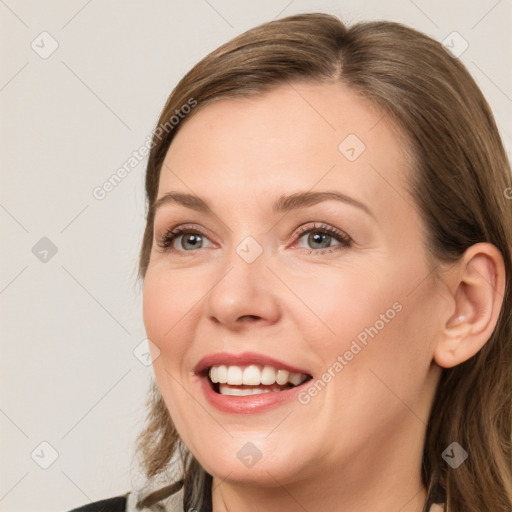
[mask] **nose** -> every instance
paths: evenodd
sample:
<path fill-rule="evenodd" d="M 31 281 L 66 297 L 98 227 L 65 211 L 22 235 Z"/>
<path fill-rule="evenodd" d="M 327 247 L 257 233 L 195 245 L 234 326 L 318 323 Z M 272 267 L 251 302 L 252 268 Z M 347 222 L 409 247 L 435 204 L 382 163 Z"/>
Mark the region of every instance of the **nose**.
<path fill-rule="evenodd" d="M 264 251 L 255 261 L 247 262 L 234 249 L 218 278 L 214 283 L 211 290 L 206 299 L 206 313 L 211 320 L 233 330 L 238 330 L 255 323 L 259 325 L 271 325 L 277 322 L 281 314 L 281 302 L 278 296 L 280 283 L 266 265 L 270 263 Z"/>

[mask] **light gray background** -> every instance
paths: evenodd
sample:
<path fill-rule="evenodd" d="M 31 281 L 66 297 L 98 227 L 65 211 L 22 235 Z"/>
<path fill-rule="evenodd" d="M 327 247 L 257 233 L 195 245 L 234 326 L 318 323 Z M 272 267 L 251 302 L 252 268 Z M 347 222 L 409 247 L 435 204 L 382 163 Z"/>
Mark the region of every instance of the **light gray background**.
<path fill-rule="evenodd" d="M 104 183 L 146 141 L 169 94 L 181 76 L 204 55 L 232 37 L 260 23 L 299 12 L 322 11 L 337 14 L 347 23 L 378 18 L 402 22 L 421 30 L 440 41 L 456 30 L 470 46 L 460 57 L 480 85 L 494 111 L 506 146 L 510 147 L 512 108 L 512 0 L 458 0 L 274 1 L 196 0 L 177 2 L 159 0 L 143 1 L 56 0 L 46 1 L 0 0 L 2 51 L 0 74 L 1 147 L 0 223 L 2 230 L 0 277 L 1 336 L 0 427 L 1 436 L 0 511 L 59 511 L 128 491 L 137 472 L 132 456 L 135 438 L 144 422 L 146 392 L 153 374 L 133 353 L 145 336 L 141 312 L 141 293 L 135 282 L 136 263 L 143 230 L 145 207 L 143 189 L 145 159 L 103 200 L 94 199 L 91 191 Z M 43 263 L 31 250 L 42 237 L 48 237 L 59 251 Z M 35 44 L 41 52 L 51 49 L 49 36 L 38 36 L 45 30 L 58 42 L 58 49 L 45 60 L 30 45 Z M 41 442 L 49 443 L 59 456 L 46 470 L 39 466 L 51 463 L 53 450 Z"/>

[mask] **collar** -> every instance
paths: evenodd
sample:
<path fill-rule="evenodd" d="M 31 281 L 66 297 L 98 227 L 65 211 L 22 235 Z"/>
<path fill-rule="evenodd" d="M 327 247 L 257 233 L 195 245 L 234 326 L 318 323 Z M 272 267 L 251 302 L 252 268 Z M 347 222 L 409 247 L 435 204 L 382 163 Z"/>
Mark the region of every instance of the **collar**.
<path fill-rule="evenodd" d="M 173 480 L 167 475 L 159 475 L 161 476 L 144 481 L 137 486 L 128 494 L 126 508 L 125 512 L 184 512 L 183 504 L 184 498 L 184 492 L 182 480 L 169 485 L 168 482 Z"/>

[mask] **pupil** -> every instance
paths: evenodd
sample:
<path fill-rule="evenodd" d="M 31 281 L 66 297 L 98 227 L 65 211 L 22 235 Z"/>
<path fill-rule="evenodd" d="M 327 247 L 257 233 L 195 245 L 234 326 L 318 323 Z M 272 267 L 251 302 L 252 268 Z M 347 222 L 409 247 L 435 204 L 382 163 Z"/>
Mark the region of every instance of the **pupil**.
<path fill-rule="evenodd" d="M 309 236 L 311 244 L 312 243 L 321 243 L 326 241 L 326 239 L 330 238 L 330 235 L 325 234 L 321 233 L 315 233 L 317 234 L 312 234 Z M 324 248 L 329 246 L 328 242 L 327 244 L 320 248 Z"/>
<path fill-rule="evenodd" d="M 200 242 L 200 236 L 199 236 L 195 234 L 190 234 L 185 237 L 185 243 L 188 244 L 192 242 L 192 249 L 196 248 L 197 246 Z"/>

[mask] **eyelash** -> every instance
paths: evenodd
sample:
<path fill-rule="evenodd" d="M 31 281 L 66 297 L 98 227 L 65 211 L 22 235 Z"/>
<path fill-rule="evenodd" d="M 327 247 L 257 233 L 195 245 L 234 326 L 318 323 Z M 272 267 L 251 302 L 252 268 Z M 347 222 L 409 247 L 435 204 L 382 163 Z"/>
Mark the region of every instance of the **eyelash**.
<path fill-rule="evenodd" d="M 325 224 L 315 225 L 311 226 L 303 226 L 295 233 L 294 238 L 299 239 L 303 236 L 312 232 L 326 234 L 338 241 L 341 245 L 320 249 L 306 249 L 307 254 L 315 253 L 324 254 L 329 253 L 346 248 L 351 246 L 352 240 L 350 236 L 343 232 L 331 226 Z M 193 226 L 184 225 L 167 231 L 162 235 L 158 243 L 163 252 L 170 252 L 175 253 L 181 256 L 186 256 L 195 254 L 199 249 L 187 251 L 176 249 L 172 246 L 173 242 L 181 235 L 186 234 L 192 234 L 207 238 L 205 234 L 199 229 Z"/>

